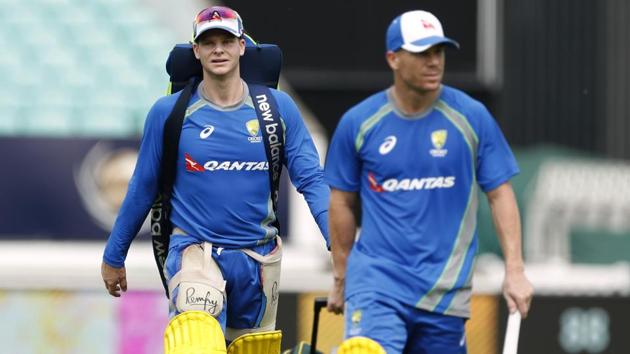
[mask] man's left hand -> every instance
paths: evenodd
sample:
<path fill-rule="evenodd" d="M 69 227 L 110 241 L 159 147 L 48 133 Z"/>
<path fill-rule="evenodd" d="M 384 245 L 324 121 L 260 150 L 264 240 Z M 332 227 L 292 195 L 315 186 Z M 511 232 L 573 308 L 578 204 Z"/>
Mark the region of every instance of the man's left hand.
<path fill-rule="evenodd" d="M 532 285 L 522 270 L 507 270 L 505 276 L 503 286 L 503 295 L 506 300 L 510 313 L 513 313 L 518 310 L 521 314 L 522 318 L 526 318 L 530 307 L 534 291 Z"/>

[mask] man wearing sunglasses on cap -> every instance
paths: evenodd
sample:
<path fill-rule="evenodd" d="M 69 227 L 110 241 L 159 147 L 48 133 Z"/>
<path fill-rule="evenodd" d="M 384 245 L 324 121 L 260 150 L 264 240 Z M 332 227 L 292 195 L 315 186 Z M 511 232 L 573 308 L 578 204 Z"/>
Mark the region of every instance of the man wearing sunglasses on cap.
<path fill-rule="evenodd" d="M 520 311 L 524 318 L 528 312 L 533 290 L 525 274 L 521 251 L 521 234 L 519 214 L 510 178 L 519 172 L 516 161 L 495 120 L 483 105 L 461 91 L 442 84 L 446 47 L 459 47 L 458 43 L 444 35 L 441 23 L 432 13 L 417 10 L 404 13 L 393 20 L 386 33 L 386 60 L 393 73 L 393 85 L 361 102 L 345 113 L 336 129 L 328 151 L 325 168 L 325 180 L 331 186 L 330 223 L 334 284 L 329 297 L 328 309 L 335 312 L 345 311 L 345 337 L 363 336 L 375 340 L 389 353 L 425 353 L 466 354 L 464 323 L 469 316 L 473 266 L 477 247 L 476 225 L 479 188 L 487 195 L 505 259 L 505 274 L 503 292 L 511 312 Z M 360 236 L 355 244 L 356 223 L 352 212 L 359 196 L 363 213 Z"/>
<path fill-rule="evenodd" d="M 281 243 L 276 226 L 269 180 L 269 166 L 256 112 L 246 83 L 240 76 L 239 60 L 245 51 L 243 23 L 237 12 L 227 7 L 214 6 L 201 11 L 194 21 L 193 50 L 203 69 L 203 79 L 190 99 L 180 138 L 176 176 L 173 188 L 171 220 L 174 229 L 165 266 L 170 296 L 170 315 L 174 316 L 184 311 L 202 309 L 218 319 L 229 342 L 242 334 L 275 330 L 281 250 Z M 164 124 L 178 97 L 178 93 L 158 99 L 148 114 L 136 168 L 118 218 L 110 236 L 103 256 L 103 278 L 110 295 L 117 296 L 127 288 L 124 261 L 130 244 L 145 218 L 157 193 Z M 324 182 L 318 154 L 295 103 L 286 93 L 272 89 L 284 133 L 284 160 L 292 182 L 304 196 L 328 246 L 327 228 L 329 188 Z"/>

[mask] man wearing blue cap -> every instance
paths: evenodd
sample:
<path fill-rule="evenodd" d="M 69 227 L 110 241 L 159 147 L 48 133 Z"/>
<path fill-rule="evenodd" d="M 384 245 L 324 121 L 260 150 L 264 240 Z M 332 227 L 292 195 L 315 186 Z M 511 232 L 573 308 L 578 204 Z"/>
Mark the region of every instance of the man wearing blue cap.
<path fill-rule="evenodd" d="M 388 28 L 386 38 L 386 58 L 395 78 L 393 86 L 371 96 L 346 112 L 339 123 L 329 147 L 325 170 L 325 181 L 331 186 L 330 229 L 334 282 L 329 298 L 328 310 L 341 313 L 345 302 L 345 337 L 364 336 L 378 341 L 388 353 L 466 353 L 464 324 L 470 313 L 471 282 L 477 243 L 476 230 L 478 188 L 486 193 L 505 258 L 505 276 L 503 290 L 510 312 L 518 311 L 526 317 L 534 290 L 525 275 L 521 251 L 520 215 L 509 179 L 520 171 L 513 155 L 495 120 L 483 105 L 459 90 L 442 84 L 445 60 L 444 47 L 459 47 L 457 42 L 444 36 L 441 24 L 435 16 L 425 11 L 409 11 L 395 18 Z M 356 222 L 352 212 L 360 195 L 363 216 L 360 235 L 355 244 Z"/>

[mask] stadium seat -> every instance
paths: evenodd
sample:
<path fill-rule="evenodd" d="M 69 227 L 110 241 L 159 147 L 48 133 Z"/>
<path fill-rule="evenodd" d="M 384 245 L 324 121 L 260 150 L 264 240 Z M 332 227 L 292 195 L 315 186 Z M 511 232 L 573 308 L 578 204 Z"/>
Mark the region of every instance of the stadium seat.
<path fill-rule="evenodd" d="M 0 58 L 0 86 L 9 90 L 0 100 L 3 115 L 0 124 L 0 134 L 51 136 L 96 135 L 121 137 L 140 135 L 144 117 L 154 100 L 164 94 L 168 79 L 164 69 L 164 61 L 175 41 L 167 29 L 160 25 L 151 11 L 136 0 L 33 0 L 29 1 L 3 0 L 3 10 L 0 14 L 0 49 L 4 53 Z M 109 112 L 108 119 L 85 118 L 91 110 Z M 39 56 L 31 54 L 42 51 L 47 54 Z M 46 28 L 37 25 L 45 22 Z M 93 117 L 101 114 L 92 112 Z M 13 119 L 19 113 L 20 119 Z"/>

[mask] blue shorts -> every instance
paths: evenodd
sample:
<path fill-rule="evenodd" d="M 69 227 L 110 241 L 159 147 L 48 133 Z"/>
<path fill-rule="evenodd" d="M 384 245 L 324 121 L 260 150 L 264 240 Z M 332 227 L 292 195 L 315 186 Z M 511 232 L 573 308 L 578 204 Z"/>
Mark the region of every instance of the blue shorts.
<path fill-rule="evenodd" d="M 222 312 L 217 318 L 225 334 L 226 326 L 235 329 L 249 329 L 258 327 L 264 314 L 266 303 L 266 297 L 263 291 L 261 279 L 261 266 L 258 262 L 239 250 L 218 248 L 213 245 L 212 250 L 212 256 L 219 267 L 226 282 L 226 300 Z M 168 255 L 165 266 L 167 275 L 175 275 L 181 268 L 181 256 L 183 251 L 192 244 L 198 243 L 189 236 L 179 235 L 172 235 L 171 237 Z M 251 249 L 262 255 L 268 254 L 276 247 L 276 242 L 272 241 Z M 177 287 L 171 296 L 169 310 L 169 318 L 179 314 L 175 306 L 178 291 Z"/>
<path fill-rule="evenodd" d="M 410 353 L 417 354 L 466 354 L 466 347 L 464 326 L 466 319 L 464 318 L 433 313 L 402 303 L 377 293 L 369 292 L 355 294 L 346 299 L 345 316 L 345 338 L 356 336 L 363 336 L 373 339 L 383 346 L 388 354 Z"/>

